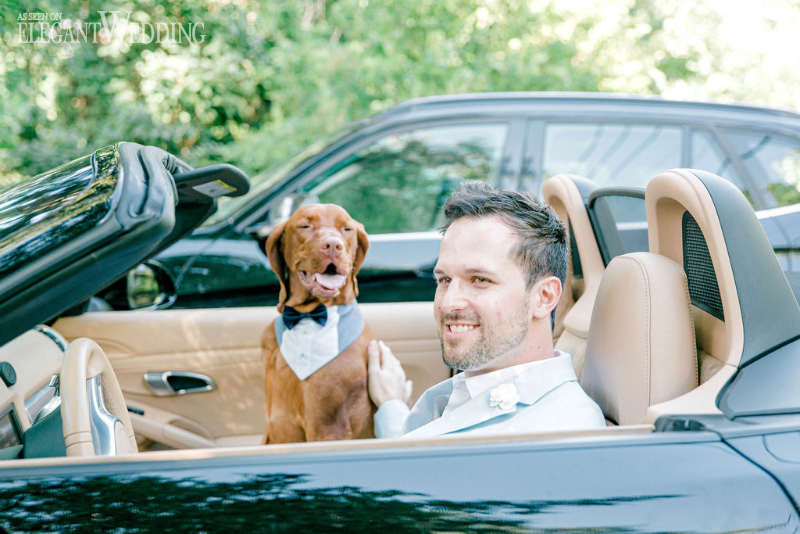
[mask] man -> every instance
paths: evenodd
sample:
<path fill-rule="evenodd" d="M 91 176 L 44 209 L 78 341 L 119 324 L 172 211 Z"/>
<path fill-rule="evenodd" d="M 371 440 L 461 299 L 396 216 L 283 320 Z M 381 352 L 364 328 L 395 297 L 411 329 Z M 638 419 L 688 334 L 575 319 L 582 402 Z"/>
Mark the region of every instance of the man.
<path fill-rule="evenodd" d="M 410 411 L 406 404 L 411 388 L 399 362 L 382 342 L 371 341 L 369 348 L 369 393 L 378 410 L 374 417 L 376 437 L 428 437 L 453 433 L 486 434 L 519 433 L 605 427 L 604 414 L 579 386 L 569 355 L 553 349 L 551 313 L 558 303 L 566 270 L 567 255 L 565 229 L 552 210 L 529 194 L 499 190 L 480 183 L 469 183 L 451 196 L 444 208 L 447 222 L 434 274 L 437 282 L 434 311 L 439 328 L 443 360 L 451 368 L 465 371 L 427 390 Z"/>

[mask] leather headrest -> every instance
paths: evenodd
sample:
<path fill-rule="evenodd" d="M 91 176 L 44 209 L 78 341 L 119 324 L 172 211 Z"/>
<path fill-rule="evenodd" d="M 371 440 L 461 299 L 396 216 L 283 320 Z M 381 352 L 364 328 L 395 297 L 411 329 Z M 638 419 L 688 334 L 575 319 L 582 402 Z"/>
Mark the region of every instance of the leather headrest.
<path fill-rule="evenodd" d="M 698 367 L 694 329 L 690 309 L 687 279 L 680 265 L 670 259 L 650 253 L 631 253 L 614 258 L 607 267 L 599 288 L 592 316 L 582 380 L 583 389 L 599 404 L 607 418 L 621 425 L 643 423 L 649 406 L 680 396 L 698 386 Z"/>

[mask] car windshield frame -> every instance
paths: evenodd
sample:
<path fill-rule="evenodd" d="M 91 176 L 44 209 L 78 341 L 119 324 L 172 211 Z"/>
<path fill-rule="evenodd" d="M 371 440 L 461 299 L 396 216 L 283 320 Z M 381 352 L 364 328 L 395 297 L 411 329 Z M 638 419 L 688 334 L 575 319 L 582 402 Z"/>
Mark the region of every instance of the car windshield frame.
<path fill-rule="evenodd" d="M 103 167 L 111 154 L 101 149 L 95 154 L 90 154 L 64 164 L 54 169 L 29 178 L 5 190 L 0 196 L 0 275 L 6 276 L 29 263 L 45 251 L 59 246 L 102 222 L 111 209 L 118 176 L 114 173 L 97 172 L 97 167 Z"/>

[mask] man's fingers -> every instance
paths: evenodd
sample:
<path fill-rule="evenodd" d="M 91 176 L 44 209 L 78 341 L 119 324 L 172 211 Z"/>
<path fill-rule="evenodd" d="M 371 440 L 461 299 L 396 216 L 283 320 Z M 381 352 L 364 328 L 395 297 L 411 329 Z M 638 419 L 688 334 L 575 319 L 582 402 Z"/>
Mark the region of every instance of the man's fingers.
<path fill-rule="evenodd" d="M 397 358 L 393 354 L 387 345 L 381 341 L 379 343 L 381 350 L 382 359 L 384 368 L 389 369 L 396 371 L 399 369 L 402 371 L 402 366 Z"/>
<path fill-rule="evenodd" d="M 378 349 L 378 343 L 373 339 L 368 345 L 368 366 L 370 374 L 374 374 L 380 371 L 381 366 L 380 361 L 380 352 Z"/>

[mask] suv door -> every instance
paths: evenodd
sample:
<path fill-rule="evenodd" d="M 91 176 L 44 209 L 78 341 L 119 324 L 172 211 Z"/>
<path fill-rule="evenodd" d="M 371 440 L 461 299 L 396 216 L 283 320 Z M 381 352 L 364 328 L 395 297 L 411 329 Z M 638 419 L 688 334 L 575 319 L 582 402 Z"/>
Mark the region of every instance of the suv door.
<path fill-rule="evenodd" d="M 328 202 L 340 204 L 356 219 L 363 223 L 370 236 L 370 248 L 359 277 L 360 302 L 431 301 L 435 288 L 431 272 L 438 254 L 442 204 L 462 180 L 473 179 L 498 184 L 513 182 L 519 171 L 522 122 L 506 118 L 492 119 L 471 119 L 418 123 L 386 129 L 346 146 L 289 183 L 273 198 L 272 205 L 288 194 L 302 194 L 311 202 Z M 257 305 L 275 305 L 279 288 L 265 256 L 254 239 L 238 229 L 230 229 L 228 234 L 209 241 L 202 252 L 189 259 L 177 248 L 167 252 L 175 256 L 173 275 L 176 279 L 178 299 L 173 308 Z M 249 227 L 265 224 L 269 213 L 263 212 L 259 219 L 246 221 Z"/>
<path fill-rule="evenodd" d="M 696 129 L 691 133 L 691 164 L 693 168 L 708 170 L 729 180 L 741 189 L 754 208 L 761 210 L 757 214 L 795 294 L 800 296 L 800 229 L 800 147 L 800 138 L 755 128 L 720 127 Z"/>
<path fill-rule="evenodd" d="M 681 166 L 707 170 L 727 179 L 740 189 L 758 212 L 758 216 L 769 238 L 796 295 L 800 295 L 800 163 L 800 138 L 756 127 L 703 125 L 687 126 L 663 122 L 581 122 L 564 120 L 530 121 L 527 131 L 524 167 L 521 188 L 538 192 L 544 179 L 559 173 L 574 173 L 590 179 L 601 187 L 644 187 L 651 178 L 664 170 Z"/>
<path fill-rule="evenodd" d="M 302 185 L 301 192 L 316 201 L 341 205 L 357 220 L 363 223 L 370 237 L 370 250 L 359 276 L 360 302 L 413 301 L 432 301 L 435 289 L 431 270 L 437 258 L 441 236 L 438 230 L 444 222 L 442 207 L 452 192 L 465 180 L 476 180 L 496 185 L 504 175 L 513 174 L 512 165 L 514 146 L 508 139 L 510 126 L 509 122 L 492 121 L 480 123 L 442 123 L 389 133 L 358 148 L 320 174 Z"/>

